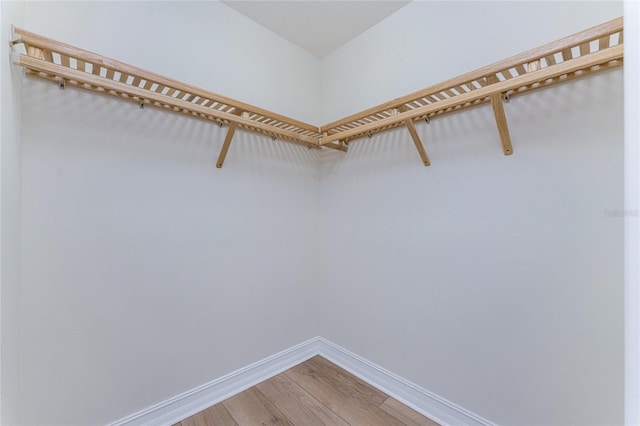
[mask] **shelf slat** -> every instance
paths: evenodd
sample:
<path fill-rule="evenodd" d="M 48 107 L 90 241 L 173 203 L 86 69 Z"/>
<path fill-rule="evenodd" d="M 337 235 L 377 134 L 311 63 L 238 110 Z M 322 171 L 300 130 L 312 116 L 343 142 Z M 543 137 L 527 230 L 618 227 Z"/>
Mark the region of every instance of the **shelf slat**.
<path fill-rule="evenodd" d="M 176 80 L 17 28 L 12 28 L 11 44 L 24 44 L 24 50 L 12 54 L 13 62 L 26 68 L 27 74 L 56 82 L 62 87 L 66 84 L 99 93 L 114 96 L 139 103 L 141 107 L 148 105 L 231 126 L 217 164 L 222 164 L 235 130 L 242 129 L 303 145 L 310 148 L 327 148 L 347 152 L 346 142 L 406 125 L 425 165 L 429 165 L 430 161 L 415 129 L 414 121 L 431 118 L 488 103 L 492 104 L 505 156 L 510 155 L 512 150 L 503 104 L 503 97 L 521 94 L 620 66 L 623 62 L 623 18 L 618 18 L 599 25 L 401 97 L 319 127 L 180 82 Z"/>

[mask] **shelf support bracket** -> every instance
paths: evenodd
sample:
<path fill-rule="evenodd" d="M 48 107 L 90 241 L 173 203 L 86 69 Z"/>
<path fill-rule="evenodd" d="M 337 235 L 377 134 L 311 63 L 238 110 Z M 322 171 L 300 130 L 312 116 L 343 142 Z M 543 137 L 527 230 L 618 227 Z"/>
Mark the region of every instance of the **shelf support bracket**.
<path fill-rule="evenodd" d="M 430 159 L 418 134 L 414 123 L 412 119 L 408 119 L 404 121 L 404 123 L 408 130 L 419 154 L 425 167 L 430 166 L 431 164 Z M 405 112 L 406 108 L 401 106 L 399 109 L 400 112 Z"/>
<path fill-rule="evenodd" d="M 224 141 L 223 145 L 219 154 L 218 160 L 216 166 L 218 168 L 222 168 L 228 151 L 236 129 L 236 123 L 231 123 Z"/>
<path fill-rule="evenodd" d="M 344 152 L 348 151 L 347 145 L 340 142 L 342 141 L 336 141 L 338 142 L 333 142 L 323 145 L 325 146 L 332 149 Z M 328 136 L 328 132 L 323 132 L 321 137 L 326 137 Z"/>
<path fill-rule="evenodd" d="M 348 148 L 345 146 L 339 143 L 335 143 L 331 142 L 333 143 L 328 143 L 324 145 L 325 147 L 340 151 L 344 152 L 348 152 Z"/>
<path fill-rule="evenodd" d="M 513 150 L 508 126 L 503 103 L 505 99 L 501 93 L 493 93 L 490 97 L 493 111 L 504 155 L 508 156 L 513 154 Z M 499 82 L 495 76 L 489 76 L 487 79 L 490 84 Z"/>

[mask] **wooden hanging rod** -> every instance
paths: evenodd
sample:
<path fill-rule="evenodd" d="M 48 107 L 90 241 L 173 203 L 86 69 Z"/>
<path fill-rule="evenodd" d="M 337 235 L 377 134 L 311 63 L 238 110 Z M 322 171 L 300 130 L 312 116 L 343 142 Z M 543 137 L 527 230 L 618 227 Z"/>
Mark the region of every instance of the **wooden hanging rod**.
<path fill-rule="evenodd" d="M 95 92 L 115 96 L 136 102 L 142 107 L 149 105 L 230 126 L 217 166 L 221 167 L 236 127 L 317 149 L 329 148 L 346 152 L 348 141 L 406 125 L 425 165 L 430 165 L 430 160 L 418 136 L 413 122 L 488 103 L 493 106 L 504 154 L 511 155 L 512 148 L 502 101 L 512 96 L 572 80 L 575 78 L 623 65 L 623 18 L 618 18 L 413 93 L 384 103 L 320 127 L 309 124 L 190 85 L 69 45 L 17 28 L 12 28 L 11 45 L 24 45 L 21 52 L 14 49 L 13 62 L 25 68 L 27 74 L 54 81 L 64 88 L 67 84 Z"/>
<path fill-rule="evenodd" d="M 512 96 L 567 81 L 591 73 L 622 65 L 623 53 L 623 18 L 618 18 L 525 52 L 435 85 L 384 103 L 320 127 L 320 131 L 327 136 L 321 137 L 321 144 L 337 141 L 348 141 L 404 125 L 406 120 L 418 120 L 456 111 L 491 101 L 491 96 L 495 94 Z"/>

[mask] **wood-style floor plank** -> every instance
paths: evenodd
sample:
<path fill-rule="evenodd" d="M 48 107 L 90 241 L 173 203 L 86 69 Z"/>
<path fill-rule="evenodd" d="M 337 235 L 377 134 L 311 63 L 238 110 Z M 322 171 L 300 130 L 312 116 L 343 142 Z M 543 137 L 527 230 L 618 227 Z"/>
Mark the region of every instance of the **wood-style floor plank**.
<path fill-rule="evenodd" d="M 369 401 L 375 405 L 379 405 L 385 401 L 389 396 L 383 392 L 363 381 L 357 377 L 320 356 L 316 356 L 305 362 L 313 366 L 324 374 L 337 382 L 343 387 L 348 388 L 363 398 Z"/>
<path fill-rule="evenodd" d="M 280 374 L 255 386 L 285 414 L 287 418 L 297 425 L 322 426 L 349 426 L 345 421 L 303 389 L 284 374 Z"/>
<path fill-rule="evenodd" d="M 397 425 L 418 426 L 439 426 L 436 423 L 325 359 L 317 356 L 189 418 L 182 421 L 174 426 L 252 426 L 257 425 L 334 426 L 393 426 Z"/>
<path fill-rule="evenodd" d="M 273 425 L 284 426 L 295 426 L 277 407 L 256 388 L 253 387 L 226 400 L 222 403 L 239 426 Z"/>
<path fill-rule="evenodd" d="M 410 408 L 393 398 L 389 397 L 384 403 L 380 405 L 380 408 L 393 416 L 408 426 L 439 426 L 439 424 Z"/>
<path fill-rule="evenodd" d="M 344 384 L 345 380 L 333 377 L 325 372 L 322 366 L 318 367 L 310 360 L 285 372 L 285 374 L 321 402 L 351 425 L 372 425 L 403 426 L 402 422 L 379 407 L 360 392 L 352 390 L 349 386 Z M 350 375 L 345 371 L 343 375 Z"/>
<path fill-rule="evenodd" d="M 179 423 L 180 426 L 237 426 L 237 424 L 226 408 L 221 404 L 217 404 L 188 418 Z"/>

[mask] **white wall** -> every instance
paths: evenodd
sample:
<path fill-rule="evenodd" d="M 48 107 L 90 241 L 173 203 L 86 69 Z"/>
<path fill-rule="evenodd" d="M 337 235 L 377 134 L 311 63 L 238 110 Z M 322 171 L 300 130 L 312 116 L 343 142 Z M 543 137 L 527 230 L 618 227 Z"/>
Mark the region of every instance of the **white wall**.
<path fill-rule="evenodd" d="M 220 2 L 160 1 L 126 1 L 36 2 L 28 1 L 26 7 L 26 24 L 29 30 L 169 77 L 304 121 L 319 122 L 318 84 L 319 60 L 307 52 L 257 24 Z"/>
<path fill-rule="evenodd" d="M 23 107 L 8 109 L 24 117 L 22 164 L 22 291 L 20 303 L 20 423 L 94 424 L 110 422 L 319 334 L 499 424 L 622 423 L 623 377 L 622 218 L 605 216 L 605 209 L 622 209 L 622 74 L 620 70 L 515 99 L 506 107 L 516 154 L 503 158 L 489 107 L 479 108 L 418 126 L 434 165 L 423 168 L 408 136 L 401 130 L 352 144 L 349 154 L 329 153 L 321 159 L 324 177 L 318 186 L 317 156 L 308 150 L 243 133 L 237 134 L 223 170 L 215 170 L 215 160 L 226 129 L 70 89 L 63 92 L 47 82 L 24 79 Z M 313 123 L 328 121 L 622 14 L 618 3 L 413 3 L 319 63 L 314 58 L 217 3 L 30 3 L 26 4 L 24 28 Z M 3 229 L 2 340 L 19 336 L 14 328 L 5 336 L 5 224 L 4 133 L 5 111 L 3 103 Z M 475 24 L 474 45 L 466 36 Z M 321 271 L 313 257 L 320 252 Z M 431 18 L 438 11 L 448 18 Z"/>
<path fill-rule="evenodd" d="M 512 157 L 503 157 L 491 108 L 486 106 L 417 125 L 433 164 L 425 169 L 406 130 L 401 129 L 351 144 L 349 154 L 330 153 L 323 158 L 320 305 L 320 335 L 497 424 L 623 424 L 623 392 L 623 217 L 605 215 L 606 210 L 623 210 L 623 96 L 622 69 L 518 98 L 506 106 L 515 152 Z M 323 114 L 327 120 L 391 98 L 623 14 L 620 3 L 448 3 L 414 2 L 323 60 Z"/>
<path fill-rule="evenodd" d="M 414 1 L 323 59 L 321 63 L 321 114 L 323 124 L 431 85 L 600 23 L 622 15 L 622 3 L 617 2 L 531 1 L 503 2 L 477 1 L 425 1 Z"/>
<path fill-rule="evenodd" d="M 640 262 L 640 231 L 638 211 L 640 207 L 640 126 L 637 119 L 640 114 L 640 82 L 637 77 L 640 73 L 640 6 L 638 2 L 626 1 L 625 6 L 625 64 L 624 68 L 625 84 L 625 214 L 625 407 L 625 425 L 640 425 Z"/>
<path fill-rule="evenodd" d="M 0 372 L 0 404 L 1 408 L 0 423 L 5 424 L 15 423 L 17 411 L 18 371 L 19 358 L 18 349 L 19 336 L 18 331 L 20 288 L 20 165 L 21 80 L 21 69 L 10 65 L 10 51 L 8 39 L 11 24 L 21 24 L 23 17 L 23 3 L 2 1 L 0 5 L 0 34 L 2 38 L 0 45 L 0 72 L 1 88 L 0 115 L 1 119 L 0 146 L 0 183 L 0 299 L 1 303 L 0 312 Z"/>
<path fill-rule="evenodd" d="M 203 122 L 72 89 L 61 91 L 54 84 L 28 78 L 23 81 L 22 226 L 22 291 L 20 309 L 20 424 L 105 424 L 188 390 L 317 335 L 316 261 L 312 252 L 317 248 L 317 154 L 309 149 L 238 131 L 222 171 L 214 167 L 226 130 Z M 28 29 L 300 118 L 313 119 L 318 102 L 302 102 L 307 94 L 312 100 L 317 90 L 316 59 L 243 18 L 222 4 L 194 3 L 106 3 L 25 4 L 25 25 Z M 190 62 L 186 52 L 202 52 Z M 185 52 L 173 48 L 183 44 Z M 192 62 L 203 64 L 194 70 Z"/>

